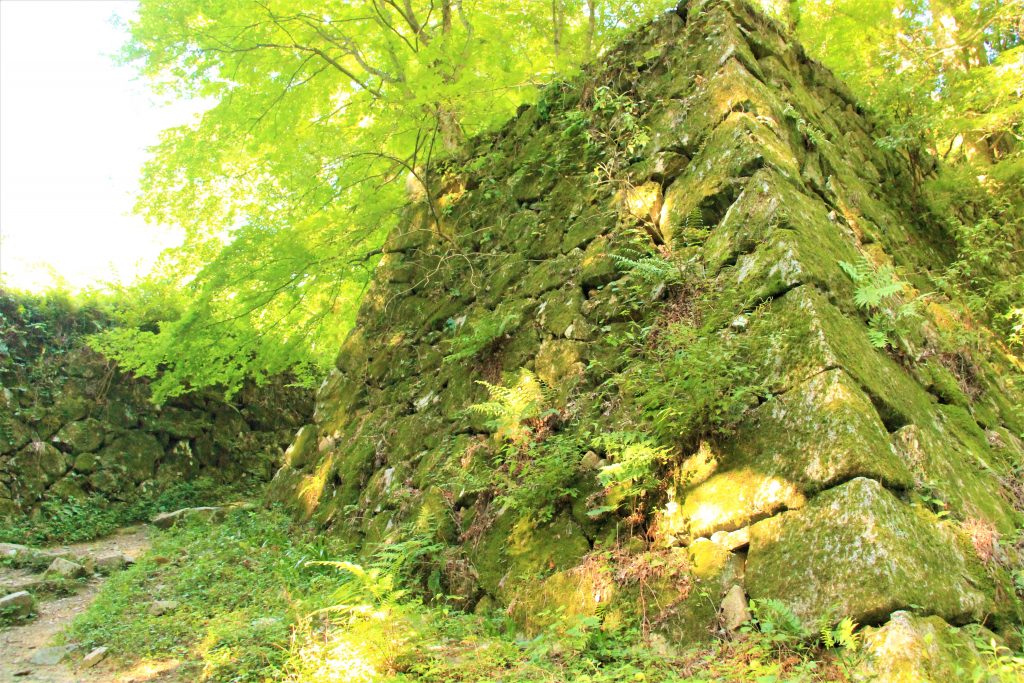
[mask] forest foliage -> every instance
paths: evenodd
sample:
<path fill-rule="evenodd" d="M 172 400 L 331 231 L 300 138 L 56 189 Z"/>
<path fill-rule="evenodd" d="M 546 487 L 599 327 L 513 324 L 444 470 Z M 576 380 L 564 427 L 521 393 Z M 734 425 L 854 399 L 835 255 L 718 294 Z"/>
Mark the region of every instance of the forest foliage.
<path fill-rule="evenodd" d="M 239 386 L 245 377 L 261 378 L 289 369 L 310 381 L 322 375 L 351 325 L 387 235 L 407 200 L 407 184 L 430 187 L 429 169 L 440 159 L 458 160 L 468 138 L 494 129 L 524 104 L 536 101 L 541 86 L 597 58 L 625 33 L 670 7 L 666 0 L 553 0 L 549 3 L 508 0 L 372 0 L 358 3 L 288 0 L 221 2 L 143 0 L 121 57 L 165 95 L 208 100 L 210 108 L 194 123 L 165 131 L 143 171 L 137 209 L 148 220 L 182 226 L 187 237 L 144 282 L 132 287 L 119 313 L 127 324 L 98 337 L 97 347 L 136 373 L 157 377 L 153 392 L 157 400 L 205 385 Z M 955 169 L 977 190 L 960 202 L 961 185 L 937 189 L 936 210 L 955 241 L 956 259 L 944 283 L 974 293 L 978 313 L 1018 339 L 1024 314 L 1019 275 L 980 251 L 1020 253 L 1024 199 L 1024 9 L 1021 0 L 761 0 L 762 5 L 794 30 L 810 53 L 835 71 L 886 126 L 879 143 L 907 154 L 919 169 L 929 168 L 928 153 Z"/>

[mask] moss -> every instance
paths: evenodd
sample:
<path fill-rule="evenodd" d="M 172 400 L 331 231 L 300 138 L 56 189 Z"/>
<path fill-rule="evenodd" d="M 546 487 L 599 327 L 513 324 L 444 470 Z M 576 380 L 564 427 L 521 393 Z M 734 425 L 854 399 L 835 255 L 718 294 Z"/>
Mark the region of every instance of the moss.
<path fill-rule="evenodd" d="M 906 505 L 872 479 L 859 478 L 819 495 L 801 510 L 785 513 L 753 525 L 746 574 L 747 591 L 753 599 L 778 598 L 810 628 L 824 615 L 848 616 L 858 623 L 877 622 L 898 609 L 918 605 L 955 623 L 982 619 L 992 608 L 992 603 L 976 586 L 986 584 L 986 577 L 974 575 L 952 532 L 938 524 L 936 519 Z"/>
<path fill-rule="evenodd" d="M 557 572 L 538 583 L 523 582 L 511 603 L 512 617 L 532 635 L 562 619 L 572 621 L 580 618 L 596 616 L 600 611 L 607 619 L 618 620 L 619 615 L 609 615 L 609 605 L 613 604 L 618 591 L 615 580 L 615 566 L 600 553 L 588 557 L 577 566 Z"/>
<path fill-rule="evenodd" d="M 312 463 L 316 455 L 318 431 L 314 425 L 304 425 L 299 431 L 285 452 L 285 464 L 290 467 L 300 469 Z"/>
<path fill-rule="evenodd" d="M 913 485 L 909 469 L 894 451 L 871 403 L 840 369 L 817 375 L 783 395 L 760 405 L 718 448 L 704 448 L 686 461 L 675 476 L 680 485 L 674 496 L 681 504 L 668 506 L 658 523 L 659 532 L 667 536 L 684 540 L 709 535 L 717 531 L 731 531 L 782 510 L 802 507 L 808 495 L 858 476 L 872 477 L 905 489 Z"/>
<path fill-rule="evenodd" d="M 619 271 L 610 254 L 614 252 L 611 239 L 605 235 L 594 240 L 588 245 L 581 258 L 580 267 L 580 283 L 585 291 L 606 285 L 619 277 Z"/>
<path fill-rule="evenodd" d="M 583 298 L 578 288 L 572 287 L 566 287 L 546 296 L 538 307 L 536 315 L 542 328 L 555 337 L 569 336 L 573 333 L 570 328 L 574 328 L 578 325 L 582 327 L 582 318 L 580 310 L 582 306 Z"/>
<path fill-rule="evenodd" d="M 931 419 L 935 404 L 928 394 L 889 357 L 871 346 L 866 334 L 866 327 L 846 316 L 814 287 L 802 286 L 791 291 L 769 305 L 764 314 L 753 319 L 748 333 L 765 340 L 763 355 L 753 358 L 774 391 L 785 391 L 799 382 L 825 370 L 840 367 L 865 391 L 880 412 L 883 422 L 889 424 L 925 423 Z"/>
<path fill-rule="evenodd" d="M 563 253 L 568 253 L 577 248 L 583 249 L 596 238 L 613 230 L 618 224 L 616 211 L 598 202 L 593 205 L 587 205 L 574 217 L 564 235 L 561 248 Z"/>
<path fill-rule="evenodd" d="M 627 585 L 620 597 L 621 609 L 636 617 L 645 619 L 672 643 L 684 646 L 710 639 L 718 624 L 718 612 L 721 599 L 731 586 L 743 580 L 743 559 L 718 545 L 707 541 L 701 541 L 687 548 L 674 548 L 662 553 L 651 553 L 641 556 L 640 562 L 645 562 L 651 568 L 637 570 L 653 574 L 640 585 Z M 686 569 L 680 575 L 663 568 L 678 565 Z"/>
<path fill-rule="evenodd" d="M 557 289 L 571 279 L 573 271 L 581 258 L 581 252 L 574 250 L 568 254 L 546 260 L 530 268 L 519 282 L 516 290 L 517 296 L 533 298 L 553 289 Z"/>
<path fill-rule="evenodd" d="M 811 493 L 858 476 L 875 478 L 890 486 L 906 489 L 912 485 L 911 475 L 905 463 L 893 452 L 886 430 L 870 400 L 843 370 L 830 370 L 817 375 L 759 406 L 722 447 L 724 466 L 746 467 L 763 474 L 778 476 L 798 484 L 801 490 Z"/>
<path fill-rule="evenodd" d="M 134 482 L 139 483 L 153 476 L 156 463 L 164 454 L 163 449 L 157 440 L 152 435 L 139 432 L 129 432 L 117 438 L 97 455 L 101 461 L 120 467 Z"/>
<path fill-rule="evenodd" d="M 858 677 L 880 683 L 942 683 L 955 680 L 970 680 L 979 672 L 985 671 L 987 662 L 977 647 L 977 641 L 999 640 L 983 627 L 955 628 L 937 616 L 919 617 L 905 611 L 898 611 L 892 614 L 888 622 L 879 627 L 867 627 L 862 634 L 862 650 L 865 655 L 856 672 Z"/>
<path fill-rule="evenodd" d="M 584 368 L 581 362 L 583 346 L 578 342 L 561 339 L 552 339 L 541 342 L 535 361 L 535 370 L 537 377 L 551 388 L 556 388 L 559 394 L 564 395 L 567 388 L 582 375 Z"/>
<path fill-rule="evenodd" d="M 994 524 L 1003 534 L 1012 535 L 1016 526 L 1016 516 L 1007 502 L 1000 494 L 1000 480 L 991 469 L 985 466 L 985 460 L 972 453 L 971 446 L 956 437 L 955 432 L 943 427 L 941 421 L 924 426 L 909 425 L 900 429 L 891 436 L 897 450 L 913 470 L 917 487 L 947 504 L 954 517 L 961 520 L 979 518 Z"/>
<path fill-rule="evenodd" d="M 62 427 L 52 439 L 54 443 L 74 453 L 81 453 L 95 451 L 104 443 L 105 431 L 103 424 L 92 417 L 87 419 L 71 422 Z"/>
<path fill-rule="evenodd" d="M 557 515 L 550 523 L 535 527 L 510 510 L 499 514 L 477 543 L 468 547 L 467 552 L 479 575 L 481 585 L 489 594 L 503 599 L 506 603 L 513 598 L 524 583 L 534 582 L 555 572 L 573 567 L 590 549 L 589 543 L 576 523 L 566 514 Z"/>

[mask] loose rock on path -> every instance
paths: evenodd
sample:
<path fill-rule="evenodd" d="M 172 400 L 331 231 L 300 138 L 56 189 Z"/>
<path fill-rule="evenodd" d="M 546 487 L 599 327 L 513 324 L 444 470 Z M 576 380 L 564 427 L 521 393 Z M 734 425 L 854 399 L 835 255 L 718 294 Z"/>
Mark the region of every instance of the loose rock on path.
<path fill-rule="evenodd" d="M 54 637 L 71 623 L 74 617 L 86 610 L 96 597 L 106 577 L 93 574 L 74 595 L 52 599 L 35 595 L 37 615 L 31 620 L 0 628 L 0 683 L 95 683 L 117 681 L 167 680 L 160 677 L 159 672 L 150 672 L 143 677 L 120 674 L 106 666 L 108 662 L 99 658 L 89 667 L 76 666 L 75 661 L 90 653 L 80 652 L 74 660 L 70 655 L 74 652 L 53 644 Z M 85 564 L 120 565 L 124 563 L 109 558 L 120 558 L 133 561 L 150 547 L 147 527 L 124 529 L 113 536 L 89 542 L 47 549 L 48 553 Z M 31 583 L 32 575 L 28 571 L 0 568 L 0 585 Z M 112 570 L 120 567 L 108 566 Z"/>

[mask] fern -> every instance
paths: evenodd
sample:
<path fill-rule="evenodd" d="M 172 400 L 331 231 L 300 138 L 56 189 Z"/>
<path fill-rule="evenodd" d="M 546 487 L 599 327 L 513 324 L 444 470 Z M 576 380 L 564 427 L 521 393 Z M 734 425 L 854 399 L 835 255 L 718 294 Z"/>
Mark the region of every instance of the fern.
<path fill-rule="evenodd" d="M 859 647 L 859 635 L 855 632 L 856 624 L 850 617 L 846 617 L 839 622 L 834 632 L 834 639 L 837 644 L 846 649 L 855 650 Z"/>
<path fill-rule="evenodd" d="M 857 264 L 851 264 L 842 260 L 838 264 L 854 283 L 858 285 L 854 297 L 854 302 L 858 307 L 868 309 L 879 306 L 888 299 L 904 291 L 908 285 L 897 277 L 893 268 L 888 266 L 876 269 L 865 257 Z"/>
<path fill-rule="evenodd" d="M 469 410 L 490 418 L 486 426 L 492 429 L 496 440 L 508 442 L 518 446 L 524 446 L 529 442 L 532 431 L 526 421 L 543 417 L 549 393 L 537 377 L 530 370 L 522 369 L 516 383 L 510 386 L 495 385 L 483 380 L 476 382 L 486 388 L 491 400 L 482 403 L 471 405 Z"/>
<path fill-rule="evenodd" d="M 683 244 L 690 245 L 702 243 L 707 237 L 710 231 L 704 222 L 702 213 L 699 206 L 695 206 L 689 211 L 684 219 L 680 237 Z"/>
<path fill-rule="evenodd" d="M 318 611 L 323 612 L 362 613 L 370 609 L 385 610 L 400 603 L 407 596 L 408 591 L 398 588 L 395 575 L 378 567 L 365 568 L 360 565 L 346 561 L 317 561 L 307 563 L 307 566 L 327 566 L 332 567 L 342 573 L 345 579 L 331 595 L 331 605 Z"/>
<path fill-rule="evenodd" d="M 781 649 L 802 648 L 809 635 L 800 620 L 785 604 L 777 599 L 767 599 L 750 600 L 750 609 L 753 616 L 753 621 L 763 638 L 775 648 Z"/>
<path fill-rule="evenodd" d="M 642 435 L 630 432 L 615 432 L 602 436 L 597 443 L 604 447 L 613 463 L 602 468 L 598 474 L 598 479 L 602 486 L 623 486 L 627 495 L 635 495 L 643 492 L 654 484 L 654 475 L 657 466 L 668 461 L 673 454 L 671 449 L 657 445 Z"/>
<path fill-rule="evenodd" d="M 824 647 L 830 649 L 835 647 L 836 641 L 833 630 L 827 618 L 823 618 L 819 620 L 819 638 Z"/>
<path fill-rule="evenodd" d="M 469 330 L 465 333 L 452 338 L 450 342 L 450 353 L 444 357 L 444 363 L 454 363 L 476 357 L 486 350 L 494 346 L 495 342 L 516 329 L 521 324 L 521 316 L 516 313 L 499 314 L 495 312 L 481 318 L 470 326 Z"/>
<path fill-rule="evenodd" d="M 870 343 L 877 348 L 885 348 L 891 345 L 898 336 L 898 322 L 904 319 L 919 317 L 919 306 L 924 297 L 918 297 L 905 302 L 899 300 L 899 295 L 910 288 L 907 282 L 900 280 L 892 266 L 877 268 L 866 258 L 862 258 L 860 262 L 853 264 L 843 261 L 838 262 L 840 267 L 856 286 L 853 299 L 856 306 L 870 312 L 868 336 Z"/>
<path fill-rule="evenodd" d="M 810 141 L 814 146 L 819 147 L 829 143 L 829 141 L 823 131 L 804 119 L 792 105 L 789 103 L 783 112 L 784 117 L 791 119 L 795 124 L 798 131 L 804 136 L 805 140 Z"/>
<path fill-rule="evenodd" d="M 623 271 L 627 271 L 646 283 L 655 284 L 676 284 L 682 280 L 682 270 L 676 262 L 658 253 L 643 252 L 635 249 L 627 248 L 618 254 L 613 254 L 612 258 Z"/>
<path fill-rule="evenodd" d="M 829 616 L 823 616 L 819 621 L 819 638 L 822 645 L 829 649 L 840 647 L 846 650 L 856 651 L 859 646 L 859 636 L 856 632 L 857 624 L 849 617 L 845 617 L 833 626 Z"/>

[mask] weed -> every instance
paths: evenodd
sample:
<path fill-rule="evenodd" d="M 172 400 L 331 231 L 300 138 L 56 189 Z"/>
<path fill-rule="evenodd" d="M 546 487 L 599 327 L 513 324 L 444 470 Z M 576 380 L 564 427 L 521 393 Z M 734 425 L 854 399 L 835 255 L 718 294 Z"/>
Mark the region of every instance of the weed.
<path fill-rule="evenodd" d="M 642 349 L 639 360 L 614 379 L 624 395 L 637 405 L 661 443 L 674 444 L 686 449 L 695 446 L 700 440 L 730 431 L 766 390 L 758 380 L 754 369 L 746 360 L 750 355 L 749 340 L 728 330 L 718 334 L 704 334 L 681 319 L 659 331 L 657 342 L 652 348 Z"/>

